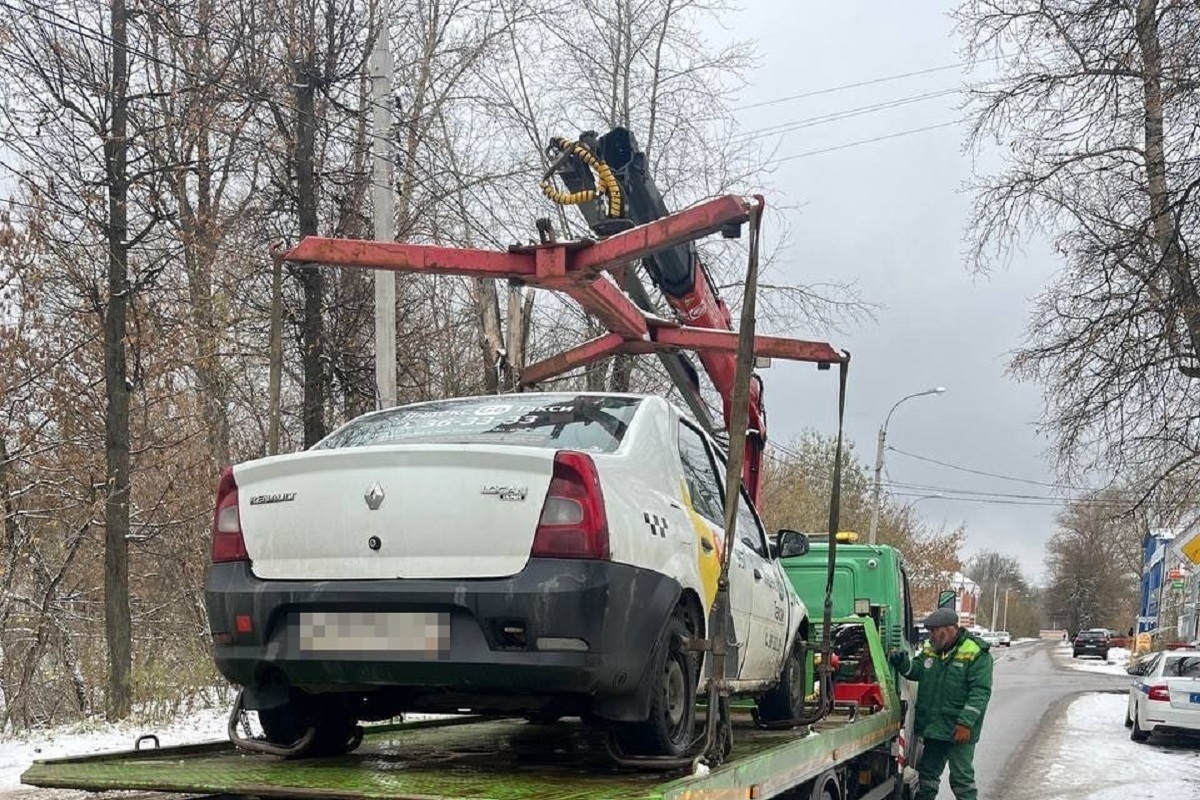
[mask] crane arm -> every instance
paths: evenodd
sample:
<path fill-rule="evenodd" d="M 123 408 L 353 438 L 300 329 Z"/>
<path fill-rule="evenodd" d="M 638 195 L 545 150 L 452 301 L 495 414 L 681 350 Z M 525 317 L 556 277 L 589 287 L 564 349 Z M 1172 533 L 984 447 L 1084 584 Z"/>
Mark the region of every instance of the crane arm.
<path fill-rule="evenodd" d="M 646 155 L 639 149 L 633 133 L 618 126 L 600 137 L 590 132 L 582 134 L 578 142 L 552 141 L 549 154 L 553 162 L 546 178 L 555 173 L 565 183 L 594 233 L 605 236 L 667 217 L 670 213 L 648 169 Z M 720 296 L 692 241 L 658 251 L 642 260 L 646 272 L 682 324 L 692 327 L 734 332 L 731 313 Z M 761 377 L 754 374 L 750 387 L 743 479 L 751 499 L 757 503 L 761 479 L 761 464 L 766 441 L 766 415 Z M 736 357 L 733 352 L 700 350 L 698 357 L 721 399 L 726 431 L 731 420 Z M 693 368 L 681 378 L 668 367 L 669 373 L 694 412 L 697 404 L 703 406 Z M 629 270 L 627 280 L 637 281 L 636 275 Z M 592 158 L 579 157 L 581 148 Z M 731 229 L 725 235 L 737 235 Z"/>

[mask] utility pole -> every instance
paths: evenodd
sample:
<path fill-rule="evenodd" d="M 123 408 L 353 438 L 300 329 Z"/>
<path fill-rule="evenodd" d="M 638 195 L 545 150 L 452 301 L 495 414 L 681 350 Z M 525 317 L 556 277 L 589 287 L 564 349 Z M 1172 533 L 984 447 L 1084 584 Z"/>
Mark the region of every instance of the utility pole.
<path fill-rule="evenodd" d="M 373 175 L 372 193 L 374 236 L 377 241 L 393 242 L 394 238 L 394 204 L 390 148 L 393 121 L 392 106 L 393 65 L 390 50 L 390 5 L 388 0 L 379 0 L 378 29 L 370 62 L 372 90 L 373 124 L 372 129 Z M 375 357 L 378 408 L 394 407 L 397 402 L 396 371 L 396 274 L 388 270 L 374 270 L 375 307 Z"/>
<path fill-rule="evenodd" d="M 1006 587 L 1002 626 L 1002 630 L 1008 631 L 1007 622 L 1007 611 L 1009 596 L 1012 587 Z"/>
<path fill-rule="evenodd" d="M 881 494 L 881 480 L 886 439 L 886 423 L 878 431 L 876 460 L 875 461 L 872 507 L 872 513 L 869 532 L 869 544 L 876 545 L 879 519 Z"/>

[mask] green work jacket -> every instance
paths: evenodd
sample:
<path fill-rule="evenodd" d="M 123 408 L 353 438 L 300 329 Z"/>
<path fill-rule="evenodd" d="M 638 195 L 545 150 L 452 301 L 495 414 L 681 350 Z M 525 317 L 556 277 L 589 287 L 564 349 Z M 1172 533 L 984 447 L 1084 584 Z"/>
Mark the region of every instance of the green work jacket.
<path fill-rule="evenodd" d="M 955 726 L 961 724 L 971 730 L 971 744 L 978 741 L 992 687 L 993 659 L 989 652 L 990 644 L 960 628 L 956 641 L 946 652 L 937 653 L 928 640 L 912 659 L 906 659 L 900 672 L 909 679 L 920 683 L 915 712 L 915 733 L 929 739 L 952 741 Z"/>

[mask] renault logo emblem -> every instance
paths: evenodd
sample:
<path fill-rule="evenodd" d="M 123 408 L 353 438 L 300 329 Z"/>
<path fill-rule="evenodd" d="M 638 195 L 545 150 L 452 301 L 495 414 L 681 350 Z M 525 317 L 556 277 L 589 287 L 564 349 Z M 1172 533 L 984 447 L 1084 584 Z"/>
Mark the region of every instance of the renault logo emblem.
<path fill-rule="evenodd" d="M 380 484 L 376 482 L 369 487 L 364 496 L 368 508 L 373 511 L 379 509 L 385 497 L 385 494 Z"/>

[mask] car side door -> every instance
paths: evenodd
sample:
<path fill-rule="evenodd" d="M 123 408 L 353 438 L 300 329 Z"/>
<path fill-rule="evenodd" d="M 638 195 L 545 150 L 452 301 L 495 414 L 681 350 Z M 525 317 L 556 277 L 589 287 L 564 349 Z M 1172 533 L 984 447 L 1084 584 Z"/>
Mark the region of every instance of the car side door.
<path fill-rule="evenodd" d="M 739 546 L 744 549 L 753 593 L 753 606 L 751 614 L 751 641 L 748 647 L 742 677 L 746 679 L 773 679 L 780 674 L 784 658 L 790 613 L 787 594 L 783 583 L 786 579 L 777 561 L 771 557 L 763 526 L 743 487 L 739 501 L 737 515 L 737 538 Z"/>
<path fill-rule="evenodd" d="M 729 600 L 735 640 L 739 644 L 738 668 L 739 674 L 749 646 L 752 625 L 753 593 L 745 551 L 735 545 L 731 548 L 725 541 L 723 492 L 716 452 L 700 430 L 684 419 L 679 419 L 678 448 L 686 489 L 685 508 L 698 535 L 697 556 L 700 572 L 705 588 L 704 606 L 710 611 L 721 562 L 731 551 Z"/>

